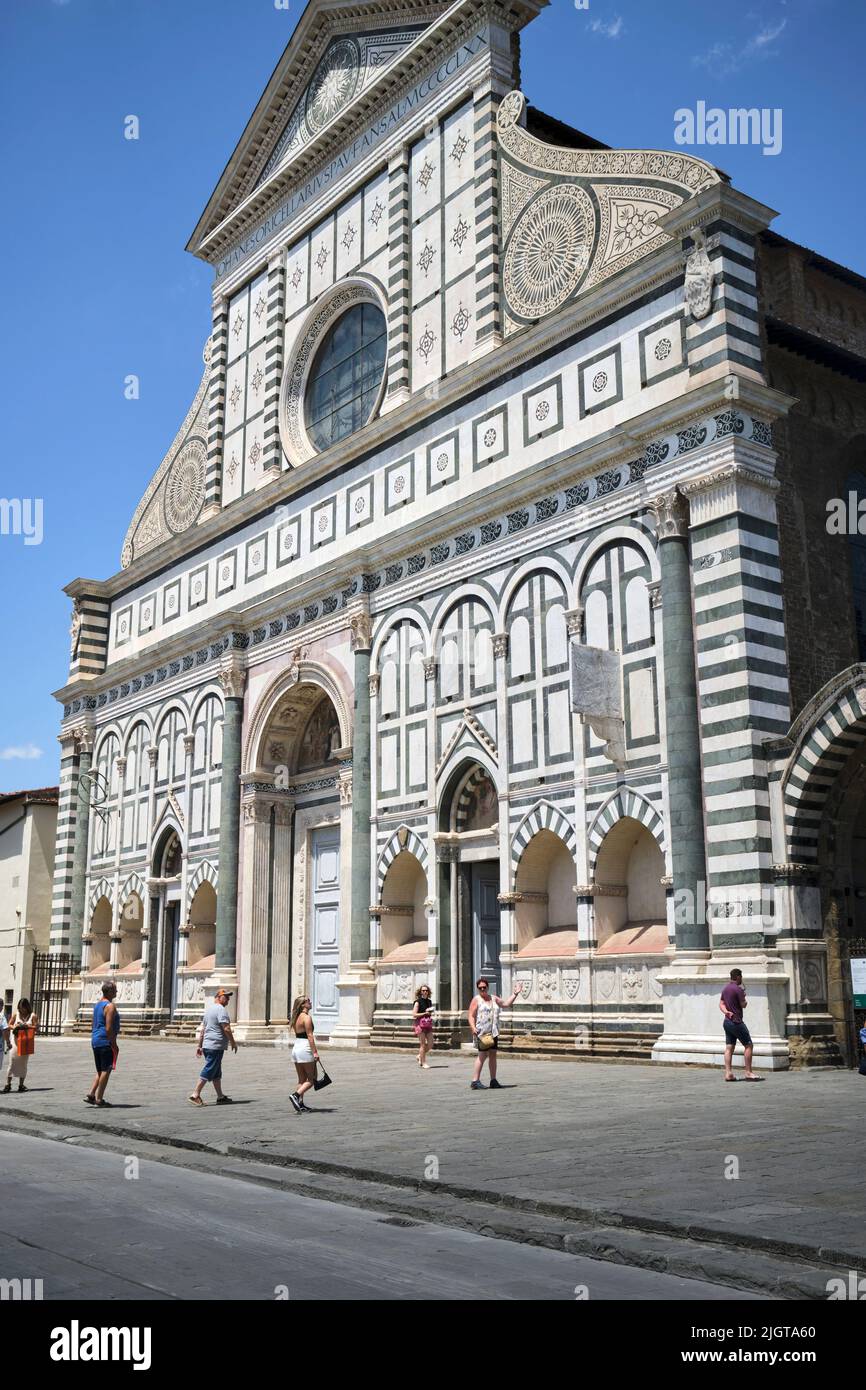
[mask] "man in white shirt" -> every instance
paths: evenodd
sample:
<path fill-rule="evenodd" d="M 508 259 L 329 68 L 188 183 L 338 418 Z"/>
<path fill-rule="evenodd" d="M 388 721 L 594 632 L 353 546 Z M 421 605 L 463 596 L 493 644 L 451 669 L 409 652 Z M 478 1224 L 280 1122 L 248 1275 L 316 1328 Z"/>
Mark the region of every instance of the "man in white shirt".
<path fill-rule="evenodd" d="M 11 1050 L 12 1044 L 9 1022 L 4 1008 L 0 1004 L 0 1056 L 5 1051 Z"/>
<path fill-rule="evenodd" d="M 207 1083 L 212 1081 L 217 1097 L 217 1104 L 231 1103 L 231 1098 L 224 1095 L 221 1083 L 223 1055 L 229 1045 L 236 1054 L 237 1044 L 233 1037 L 227 1004 L 232 992 L 220 988 L 216 994 L 214 1002 L 206 1007 L 197 1035 L 197 1056 L 204 1056 L 205 1060 L 200 1077 L 188 1101 L 198 1106 L 202 1106 L 201 1093 Z"/>

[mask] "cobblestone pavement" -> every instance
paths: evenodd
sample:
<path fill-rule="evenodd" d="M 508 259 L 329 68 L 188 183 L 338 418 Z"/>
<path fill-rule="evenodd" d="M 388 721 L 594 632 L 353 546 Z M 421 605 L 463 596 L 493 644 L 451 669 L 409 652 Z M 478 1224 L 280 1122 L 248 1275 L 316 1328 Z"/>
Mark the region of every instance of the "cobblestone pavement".
<path fill-rule="evenodd" d="M 253 1156 L 299 1163 L 347 1165 L 360 1176 L 394 1175 L 418 1181 L 435 1177 L 444 1184 L 530 1201 L 544 1201 L 670 1224 L 682 1231 L 722 1231 L 758 1248 L 767 1240 L 854 1258 L 866 1268 L 862 1134 L 866 1083 L 849 1071 L 806 1071 L 770 1074 L 761 1084 L 724 1085 L 720 1070 L 581 1061 L 500 1059 L 501 1091 L 470 1091 L 471 1056 L 434 1053 L 429 1071 L 421 1071 L 411 1055 L 322 1050 L 335 1084 L 310 1099 L 316 1113 L 297 1117 L 287 1101 L 296 1077 L 286 1047 L 245 1046 L 226 1059 L 223 1081 L 234 1105 L 209 1105 L 196 1111 L 186 1100 L 199 1068 L 192 1044 L 154 1040 L 126 1040 L 107 1094 L 114 1108 L 97 1112 L 81 1103 L 93 1073 L 87 1039 L 40 1040 L 31 1063 L 28 1094 L 0 1095 L 0 1113 L 31 1117 L 48 1134 L 55 1125 L 121 1130 L 144 1139 L 240 1147 Z"/>

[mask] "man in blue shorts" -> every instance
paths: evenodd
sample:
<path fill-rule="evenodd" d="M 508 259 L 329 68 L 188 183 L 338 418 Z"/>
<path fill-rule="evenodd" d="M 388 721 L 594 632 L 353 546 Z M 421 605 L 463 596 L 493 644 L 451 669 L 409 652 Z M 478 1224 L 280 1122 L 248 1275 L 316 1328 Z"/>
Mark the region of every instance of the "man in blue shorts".
<path fill-rule="evenodd" d="M 188 1099 L 192 1104 L 202 1106 L 201 1093 L 208 1081 L 213 1084 L 217 1098 L 217 1104 L 231 1103 L 231 1098 L 223 1093 L 221 1081 L 224 1052 L 229 1045 L 236 1054 L 237 1044 L 233 1036 L 227 1005 L 232 992 L 219 988 L 212 1004 L 206 1007 L 197 1038 L 197 1056 L 204 1055 L 204 1064 L 193 1092 Z"/>
<path fill-rule="evenodd" d="M 760 1081 L 764 1079 L 752 1071 L 753 1044 L 750 1033 L 743 1020 L 743 1011 L 747 1005 L 746 994 L 742 982 L 742 972 L 736 968 L 730 971 L 730 979 L 721 992 L 720 1002 L 719 1006 L 724 1015 L 723 1025 L 726 1039 L 724 1052 L 725 1072 L 725 1081 L 736 1081 L 732 1066 L 735 1047 L 738 1041 L 743 1045 L 745 1054 L 744 1077 L 747 1081 Z"/>
<path fill-rule="evenodd" d="M 103 1097 L 118 1055 L 117 1037 L 120 1027 L 120 1016 L 114 1001 L 117 993 L 117 986 L 112 980 L 103 985 L 101 1000 L 94 1006 L 92 1029 L 92 1048 L 96 1070 L 95 1078 L 89 1093 L 84 1098 L 85 1103 L 102 1108 L 111 1105 Z"/>

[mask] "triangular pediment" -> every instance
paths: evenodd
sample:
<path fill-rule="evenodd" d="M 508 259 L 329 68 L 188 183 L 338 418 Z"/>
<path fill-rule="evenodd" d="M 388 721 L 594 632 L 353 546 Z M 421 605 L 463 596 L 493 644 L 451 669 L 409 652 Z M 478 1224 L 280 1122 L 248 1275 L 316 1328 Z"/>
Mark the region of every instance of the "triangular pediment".
<path fill-rule="evenodd" d="M 255 191 L 291 164 L 294 158 L 322 135 L 330 123 L 358 102 L 386 69 L 393 66 L 432 24 L 448 11 L 459 7 L 441 0 L 394 0 L 394 5 L 343 0 L 310 0 L 188 243 L 188 249 L 197 253 L 203 240 Z"/>

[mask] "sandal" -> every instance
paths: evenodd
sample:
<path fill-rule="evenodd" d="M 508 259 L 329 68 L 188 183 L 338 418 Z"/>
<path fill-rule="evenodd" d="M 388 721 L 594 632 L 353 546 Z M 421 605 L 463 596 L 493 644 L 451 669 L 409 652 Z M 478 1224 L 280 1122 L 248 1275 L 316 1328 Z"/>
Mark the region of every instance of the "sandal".
<path fill-rule="evenodd" d="M 7 1093 L 11 1092 L 11 1083 L 7 1083 L 2 1089 L 2 1093 Z"/>
<path fill-rule="evenodd" d="M 216 1103 L 219 1104 L 233 1103 L 232 1098 L 225 1095 L 218 1097 Z"/>
<path fill-rule="evenodd" d="M 188 1102 L 200 1107 L 204 1105 L 204 1103 L 201 1098 L 193 1095 L 188 1096 Z"/>
<path fill-rule="evenodd" d="M 734 1082 L 738 1081 L 738 1078 L 734 1076 L 724 1078 L 725 1082 Z"/>
<path fill-rule="evenodd" d="M 103 1099 L 95 1102 L 96 1108 L 112 1108 L 112 1103 L 109 1102 Z"/>
<path fill-rule="evenodd" d="M 95 1098 L 93 1095 L 89 1094 L 83 1098 L 83 1102 L 92 1105 L 96 1104 Z"/>

